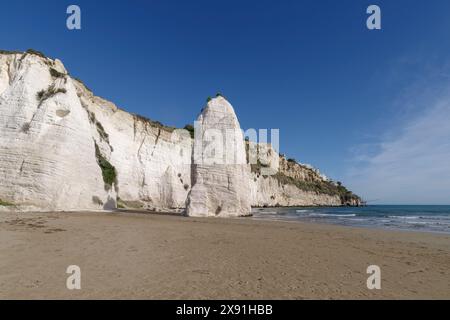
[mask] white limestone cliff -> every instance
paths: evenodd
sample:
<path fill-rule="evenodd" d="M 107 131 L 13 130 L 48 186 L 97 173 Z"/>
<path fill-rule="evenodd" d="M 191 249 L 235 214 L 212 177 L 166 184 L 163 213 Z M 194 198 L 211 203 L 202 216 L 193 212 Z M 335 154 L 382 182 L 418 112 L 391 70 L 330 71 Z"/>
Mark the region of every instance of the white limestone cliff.
<path fill-rule="evenodd" d="M 92 94 L 83 84 L 69 76 L 60 61 L 46 58 L 34 53 L 0 53 L 0 177 L 0 200 L 14 205 L 8 207 L 0 206 L 0 210 L 53 210 L 57 211 L 111 209 L 121 207 L 141 209 L 172 210 L 184 208 L 187 195 L 190 188 L 190 160 L 192 141 L 189 136 L 173 135 L 171 129 L 119 109 L 113 104 Z M 96 144 L 102 157 L 115 168 L 116 178 L 110 187 L 105 183 L 96 153 Z M 37 97 L 42 90 L 44 99 Z"/>
<path fill-rule="evenodd" d="M 190 162 L 192 150 L 192 140 L 189 135 L 177 134 L 174 130 L 142 117 L 125 112 L 106 100 L 96 97 L 81 83 L 77 81 L 75 83 L 82 106 L 90 116 L 91 133 L 102 152 L 117 171 L 118 206 L 122 207 L 138 209 L 167 210 L 184 209 L 187 195 L 191 185 L 190 168 Z"/>
<path fill-rule="evenodd" d="M 236 151 L 224 153 L 233 156 L 234 165 L 226 164 L 201 163 L 191 166 L 194 142 L 189 133 L 177 130 L 122 110 L 110 102 L 96 96 L 79 81 L 70 76 L 60 61 L 47 58 L 37 52 L 31 51 L 24 53 L 0 51 L 0 210 L 28 211 L 32 210 L 51 211 L 94 210 L 121 208 L 146 209 L 164 211 L 182 211 L 187 205 L 187 213 L 191 215 L 238 216 L 248 214 L 251 206 L 342 205 L 340 196 L 306 188 L 300 182 L 322 184 L 315 175 L 304 168 L 287 164 L 284 158 L 272 153 L 272 162 L 280 161 L 280 174 L 267 176 L 256 169 L 245 164 L 245 149 L 240 131 L 233 131 Z M 204 128 L 227 129 L 239 129 L 239 123 L 232 107 L 224 98 L 218 97 L 210 102 L 199 118 Z"/>
<path fill-rule="evenodd" d="M 32 54 L 1 54 L 0 60 L 0 199 L 19 205 L 25 210 L 56 210 L 99 209 L 92 200 L 94 196 L 106 203 L 109 195 L 105 190 L 100 169 L 96 162 L 93 141 L 86 112 L 82 109 L 74 86 L 61 63 Z M 49 70 L 54 70 L 54 77 Z"/>
<path fill-rule="evenodd" d="M 262 163 L 258 160 L 257 164 L 252 164 L 251 184 L 252 206 L 257 207 L 300 206 L 339 206 L 348 204 L 355 205 L 359 205 L 360 199 L 342 186 L 340 186 L 329 180 L 316 169 L 309 166 L 298 163 L 292 159 L 286 159 L 284 155 L 280 155 L 272 148 L 270 144 L 259 144 L 255 147 L 253 143 L 249 142 L 250 148 L 258 148 L 259 158 L 265 163 Z"/>
<path fill-rule="evenodd" d="M 246 162 L 246 154 L 243 135 L 237 117 L 231 104 L 222 95 L 210 100 L 199 116 L 196 123 L 193 156 L 192 174 L 193 186 L 188 198 L 186 212 L 188 216 L 204 217 L 209 216 L 227 217 L 232 216 L 245 216 L 251 214 L 251 198 L 249 181 L 250 169 Z"/>

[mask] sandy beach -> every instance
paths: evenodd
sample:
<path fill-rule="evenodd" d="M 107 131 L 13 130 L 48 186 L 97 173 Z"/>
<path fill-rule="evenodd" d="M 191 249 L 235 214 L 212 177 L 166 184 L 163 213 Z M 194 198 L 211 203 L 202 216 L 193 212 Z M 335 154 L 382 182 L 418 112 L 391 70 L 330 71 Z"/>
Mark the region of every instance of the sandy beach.
<path fill-rule="evenodd" d="M 203 219 L 151 214 L 129 213 L 0 213 L 0 299 L 263 299 L 383 299 L 450 298 L 450 235 L 362 229 L 310 223 L 261 221 L 250 219 Z M 382 276 L 382 290 L 368 290 L 366 286 L 368 265 L 380 265 Z M 70 291 L 66 287 L 66 270 L 69 265 L 78 265 L 81 269 L 81 290 Z"/>

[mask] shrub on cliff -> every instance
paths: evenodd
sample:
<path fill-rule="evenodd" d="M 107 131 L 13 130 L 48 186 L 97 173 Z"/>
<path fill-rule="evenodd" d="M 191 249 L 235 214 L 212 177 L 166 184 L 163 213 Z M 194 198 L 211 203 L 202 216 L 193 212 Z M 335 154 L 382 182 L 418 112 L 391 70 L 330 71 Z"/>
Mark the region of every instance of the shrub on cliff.
<path fill-rule="evenodd" d="M 106 132 L 104 128 L 100 122 L 99 121 L 95 121 L 95 122 L 97 129 L 98 132 L 101 138 L 105 141 L 109 143 L 109 136 Z"/>
<path fill-rule="evenodd" d="M 189 124 L 185 126 L 184 129 L 188 131 L 190 134 L 192 139 L 193 137 L 194 139 L 195 134 L 195 130 L 193 126 Z"/>
<path fill-rule="evenodd" d="M 14 204 L 10 203 L 11 202 L 3 201 L 1 198 L 0 200 L 0 206 L 8 207 L 10 206 L 14 206 Z"/>
<path fill-rule="evenodd" d="M 6 54 L 10 55 L 11 54 L 21 54 L 24 52 L 17 51 L 1 50 L 0 49 L 0 54 Z"/>
<path fill-rule="evenodd" d="M 25 52 L 28 54 L 31 54 L 36 55 L 42 58 L 48 58 L 41 52 L 33 49 L 29 49 Z"/>
<path fill-rule="evenodd" d="M 97 144 L 95 142 L 95 153 L 99 167 L 101 168 L 103 180 L 108 190 L 117 180 L 117 175 L 115 167 L 102 155 L 99 148 Z"/>
<path fill-rule="evenodd" d="M 67 92 L 65 88 L 55 88 L 55 86 L 54 85 L 50 85 L 47 89 L 48 90 L 43 90 L 39 91 L 36 95 L 36 97 L 39 102 L 39 106 L 46 100 L 54 96 L 59 93 L 65 93 Z"/>
<path fill-rule="evenodd" d="M 52 77 L 57 78 L 64 78 L 65 76 L 66 75 L 62 73 L 53 68 L 50 68 L 49 70 Z"/>

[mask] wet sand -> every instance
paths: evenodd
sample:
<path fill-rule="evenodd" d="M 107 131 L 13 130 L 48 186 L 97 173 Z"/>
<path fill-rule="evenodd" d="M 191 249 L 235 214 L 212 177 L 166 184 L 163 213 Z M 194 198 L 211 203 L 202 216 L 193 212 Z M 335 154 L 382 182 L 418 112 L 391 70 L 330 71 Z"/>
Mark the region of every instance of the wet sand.
<path fill-rule="evenodd" d="M 450 298 L 450 236 L 437 234 L 376 230 L 294 222 L 259 221 L 252 219 L 202 219 L 150 214 L 126 213 L 31 213 L 24 214 L 0 213 L 0 299 L 251 299 L 383 299 Z M 70 291 L 66 287 L 66 270 L 69 265 L 78 265 L 81 269 L 81 290 Z M 369 265 L 378 265 L 381 269 L 381 290 L 368 290 L 366 284 L 367 277 L 366 270 Z"/>

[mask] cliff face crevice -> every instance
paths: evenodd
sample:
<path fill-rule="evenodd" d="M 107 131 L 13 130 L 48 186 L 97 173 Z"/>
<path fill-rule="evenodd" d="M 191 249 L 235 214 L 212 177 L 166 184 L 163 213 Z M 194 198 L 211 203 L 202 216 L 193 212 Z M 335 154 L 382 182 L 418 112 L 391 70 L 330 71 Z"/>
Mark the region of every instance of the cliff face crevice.
<path fill-rule="evenodd" d="M 71 77 L 59 60 L 52 60 L 32 51 L 25 53 L 7 53 L 0 50 L 0 210 L 100 210 L 118 207 L 160 210 L 181 210 L 185 208 L 189 193 L 198 195 L 190 203 L 203 203 L 215 215 L 227 215 L 235 211 L 244 214 L 250 206 L 341 205 L 343 201 L 340 195 L 327 189 L 329 184 L 316 172 L 279 156 L 269 147 L 270 165 L 277 164 L 283 177 L 275 175 L 268 175 L 256 165 L 251 166 L 244 164 L 238 168 L 213 166 L 203 169 L 191 164 L 194 153 L 194 141 L 189 132 L 182 132 L 157 122 L 122 110 L 109 101 L 96 96 L 80 81 Z M 220 103 L 230 116 L 225 113 L 215 123 L 210 115 L 222 113 L 220 108 L 214 111 L 206 106 L 203 111 L 202 123 L 207 126 L 238 128 L 239 124 L 230 104 L 223 98 L 217 99 L 211 103 Z M 211 194 L 207 181 L 217 187 L 216 193 Z M 229 201 L 221 197 L 222 192 L 230 195 Z M 245 152 L 238 152 L 237 157 L 245 157 Z M 111 188 L 105 188 L 105 180 L 111 184 Z M 1 203 L 14 204 L 6 206 Z"/>

